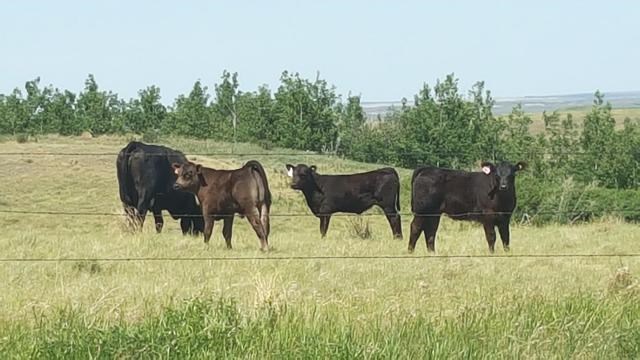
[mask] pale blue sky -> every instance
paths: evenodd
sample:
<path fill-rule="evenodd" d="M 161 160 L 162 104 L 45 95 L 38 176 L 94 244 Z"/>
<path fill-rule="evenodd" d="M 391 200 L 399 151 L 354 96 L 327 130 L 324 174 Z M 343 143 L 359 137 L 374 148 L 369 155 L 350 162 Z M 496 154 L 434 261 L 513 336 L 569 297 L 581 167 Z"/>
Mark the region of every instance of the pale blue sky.
<path fill-rule="evenodd" d="M 640 90 L 640 1 L 282 1 L 55 1 L 5 1 L 0 7 L 0 92 L 5 93 L 39 75 L 44 83 L 79 92 L 88 73 L 94 73 L 101 88 L 112 90 L 126 98 L 136 95 L 137 90 L 153 84 L 160 86 L 164 103 L 171 103 L 178 94 L 188 92 L 197 78 L 212 88 L 224 69 L 238 72 L 242 90 L 253 90 L 263 83 L 275 91 L 281 72 L 286 69 L 313 79 L 317 70 L 344 95 L 350 91 L 367 101 L 411 98 L 425 82 L 431 83 L 451 72 L 455 73 L 465 91 L 477 80 L 484 80 L 496 97 L 574 93 L 579 92 Z"/>

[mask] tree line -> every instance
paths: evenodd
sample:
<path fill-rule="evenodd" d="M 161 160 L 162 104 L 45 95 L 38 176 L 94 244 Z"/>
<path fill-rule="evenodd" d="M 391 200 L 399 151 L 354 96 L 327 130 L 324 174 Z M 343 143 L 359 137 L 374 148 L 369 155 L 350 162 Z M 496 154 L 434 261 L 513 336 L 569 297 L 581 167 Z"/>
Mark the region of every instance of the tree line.
<path fill-rule="evenodd" d="M 225 71 L 212 90 L 197 80 L 189 93 L 177 97 L 170 107 L 161 102 L 160 89 L 155 85 L 140 90 L 135 98 L 124 100 L 115 93 L 101 89 L 93 75 L 89 75 L 79 93 L 41 85 L 38 78 L 25 83 L 24 90 L 17 88 L 9 94 L 0 94 L 0 133 L 22 137 L 46 134 L 76 135 L 89 130 L 93 135 L 138 133 L 149 140 L 168 135 L 219 140 L 257 143 L 268 149 L 274 146 L 325 152 L 364 162 L 382 163 L 410 168 L 425 164 L 473 170 L 481 160 L 526 160 L 530 167 L 519 183 L 519 212 L 516 216 L 536 222 L 556 221 L 569 222 L 582 221 L 605 215 L 613 215 L 635 221 L 640 220 L 640 182 L 638 171 L 640 163 L 640 122 L 628 118 L 618 127 L 603 93 L 595 92 L 592 108 L 584 119 L 575 120 L 572 114 L 543 113 L 544 130 L 535 133 L 531 131 L 532 118 L 517 105 L 509 115 L 500 117 L 493 115 L 494 100 L 482 82 L 477 82 L 467 94 L 460 91 L 457 78 L 452 73 L 432 86 L 425 84 L 410 102 L 404 98 L 401 106 L 369 122 L 357 96 L 348 95 L 343 99 L 327 81 L 321 78 L 305 79 L 297 73 L 282 72 L 277 90 L 262 86 L 254 91 L 239 91 L 238 74 Z"/>

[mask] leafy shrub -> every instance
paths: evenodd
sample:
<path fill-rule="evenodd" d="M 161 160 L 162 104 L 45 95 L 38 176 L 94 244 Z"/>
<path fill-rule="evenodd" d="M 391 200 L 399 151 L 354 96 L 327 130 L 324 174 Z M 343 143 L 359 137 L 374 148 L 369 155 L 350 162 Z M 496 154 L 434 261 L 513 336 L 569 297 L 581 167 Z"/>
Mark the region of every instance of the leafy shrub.
<path fill-rule="evenodd" d="M 29 135 L 24 133 L 19 133 L 21 134 L 16 134 L 16 142 L 19 143 L 25 143 L 29 141 Z"/>

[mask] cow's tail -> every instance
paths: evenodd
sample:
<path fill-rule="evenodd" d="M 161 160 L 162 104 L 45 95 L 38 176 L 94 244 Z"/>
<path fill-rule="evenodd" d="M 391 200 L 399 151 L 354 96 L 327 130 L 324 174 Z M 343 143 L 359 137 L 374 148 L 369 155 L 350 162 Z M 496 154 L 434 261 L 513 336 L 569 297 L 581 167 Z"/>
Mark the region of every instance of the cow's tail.
<path fill-rule="evenodd" d="M 260 181 L 262 185 L 263 193 L 261 197 L 259 193 L 258 195 L 259 199 L 262 199 L 261 203 L 259 207 L 260 221 L 262 225 L 265 236 L 265 243 L 268 249 L 268 237 L 270 233 L 270 220 L 269 216 L 272 197 L 269 187 L 267 177 L 263 167 L 259 162 L 254 160 L 249 160 L 245 165 L 245 167 L 250 167 L 252 173 L 256 173 L 259 175 Z M 258 191 L 260 191 L 260 186 L 258 186 Z"/>
<path fill-rule="evenodd" d="M 379 169 L 378 171 L 381 171 L 387 174 L 393 175 L 395 182 L 396 190 L 394 206 L 396 211 L 400 212 L 401 208 L 400 207 L 400 189 L 401 187 L 399 175 L 395 169 L 390 167 L 388 168 Z M 385 181 L 385 187 L 387 183 L 388 184 L 386 180 Z"/>
<path fill-rule="evenodd" d="M 272 197 L 269 187 L 267 177 L 263 167 L 258 161 L 254 160 L 249 160 L 245 165 L 245 167 L 249 167 L 253 170 L 257 172 L 261 180 L 263 186 L 264 192 L 261 197 L 264 203 L 267 207 L 269 209 L 271 205 Z"/>
<path fill-rule="evenodd" d="M 414 193 L 413 195 L 414 189 L 414 182 L 417 176 L 419 176 L 421 172 L 425 169 L 424 167 L 420 167 L 416 169 L 413 172 L 411 180 L 411 195 L 410 193 L 411 199 L 411 209 L 413 213 L 415 211 L 414 206 Z"/>
<path fill-rule="evenodd" d="M 125 207 L 129 206 L 134 207 L 136 206 L 136 202 L 133 198 L 131 192 L 134 186 L 129 169 L 129 158 L 132 152 L 137 148 L 139 143 L 135 142 L 131 142 L 119 152 L 116 163 L 117 171 L 117 175 L 119 186 L 120 199 Z"/>
<path fill-rule="evenodd" d="M 395 169 L 392 169 L 395 177 L 396 183 L 396 192 L 395 203 L 396 211 L 399 212 L 401 211 L 400 202 L 400 193 L 401 185 L 399 175 Z"/>

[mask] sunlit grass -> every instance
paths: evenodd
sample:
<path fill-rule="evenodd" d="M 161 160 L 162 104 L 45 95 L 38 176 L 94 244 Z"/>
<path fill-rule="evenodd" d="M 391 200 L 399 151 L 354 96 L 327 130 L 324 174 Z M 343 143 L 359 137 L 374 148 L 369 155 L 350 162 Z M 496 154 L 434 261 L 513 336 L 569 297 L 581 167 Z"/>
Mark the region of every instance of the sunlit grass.
<path fill-rule="evenodd" d="M 640 121 L 640 108 L 612 108 L 611 115 L 616 119 L 616 128 L 620 129 L 623 127 L 625 119 L 628 118 L 635 121 Z M 580 128 L 586 116 L 592 109 L 589 107 L 581 107 L 577 108 L 562 109 L 557 111 L 563 119 L 570 113 L 573 117 L 574 123 Z M 544 128 L 543 113 L 539 112 L 537 113 L 532 113 L 528 114 L 532 120 L 531 131 L 535 134 L 543 132 Z M 550 110 L 548 114 L 552 113 Z"/>

